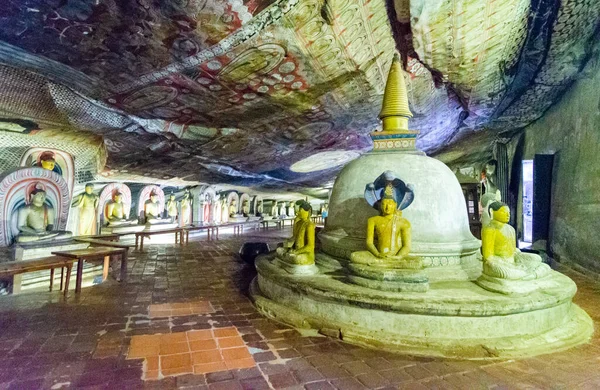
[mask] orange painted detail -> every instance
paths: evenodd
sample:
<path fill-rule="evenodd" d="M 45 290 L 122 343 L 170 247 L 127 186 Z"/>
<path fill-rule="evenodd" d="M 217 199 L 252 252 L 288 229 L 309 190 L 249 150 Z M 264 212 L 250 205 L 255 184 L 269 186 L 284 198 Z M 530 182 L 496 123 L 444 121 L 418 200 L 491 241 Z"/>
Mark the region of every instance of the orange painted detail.
<path fill-rule="evenodd" d="M 255 362 L 236 327 L 227 327 L 165 334 L 147 335 L 138 335 L 132 336 L 128 352 L 127 359 L 136 359 L 145 358 L 143 380 L 157 380 L 170 376 L 189 374 L 199 375 L 214 372 L 255 367 Z"/>

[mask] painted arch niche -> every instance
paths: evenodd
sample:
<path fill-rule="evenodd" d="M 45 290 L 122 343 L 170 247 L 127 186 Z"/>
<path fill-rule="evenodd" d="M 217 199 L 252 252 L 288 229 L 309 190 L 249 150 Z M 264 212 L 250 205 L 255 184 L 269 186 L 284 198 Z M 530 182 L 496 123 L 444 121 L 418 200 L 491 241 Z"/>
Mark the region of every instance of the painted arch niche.
<path fill-rule="evenodd" d="M 131 207 L 131 192 L 128 186 L 122 183 L 111 183 L 104 187 L 101 192 L 99 198 L 97 221 L 101 221 L 102 226 L 106 225 L 107 221 L 106 209 L 109 201 L 114 201 L 116 193 L 122 193 L 122 201 L 124 208 L 125 215 L 125 219 L 129 219 Z"/>
<path fill-rule="evenodd" d="M 49 159 L 54 160 L 55 164 L 52 171 L 62 176 L 66 181 L 70 195 L 72 195 L 74 190 L 75 172 L 74 160 L 72 155 L 64 151 L 56 149 L 46 148 L 34 147 L 27 150 L 22 157 L 19 165 L 23 167 L 42 167 L 42 160 Z"/>
<path fill-rule="evenodd" d="M 0 246 L 7 246 L 11 244 L 14 238 L 19 232 L 17 225 L 17 214 L 19 209 L 30 204 L 31 192 L 38 187 L 46 191 L 46 205 L 54 209 L 54 221 L 47 221 L 54 226 L 54 230 L 65 230 L 70 206 L 70 193 L 67 183 L 63 177 L 57 173 L 40 167 L 31 168 L 20 168 L 1 177 L 0 184 Z"/>

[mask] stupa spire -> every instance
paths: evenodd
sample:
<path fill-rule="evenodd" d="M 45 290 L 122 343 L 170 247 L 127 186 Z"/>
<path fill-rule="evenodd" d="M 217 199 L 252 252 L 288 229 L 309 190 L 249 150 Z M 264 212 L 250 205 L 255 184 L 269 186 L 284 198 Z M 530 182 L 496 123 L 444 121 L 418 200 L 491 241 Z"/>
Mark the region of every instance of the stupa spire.
<path fill-rule="evenodd" d="M 408 130 L 408 119 L 413 116 L 409 109 L 406 85 L 404 78 L 404 74 L 398 53 L 395 53 L 393 59 L 388 76 L 383 99 L 382 109 L 379 116 L 383 123 L 383 131 L 389 131 Z"/>
<path fill-rule="evenodd" d="M 418 131 L 413 131 L 408 129 L 408 120 L 413 117 L 408 104 L 408 95 L 404 77 L 404 73 L 398 53 L 395 53 L 392 61 L 385 88 L 383 99 L 382 107 L 379 117 L 382 121 L 383 127 L 382 131 L 370 133 L 373 141 L 373 152 L 408 152 L 415 153 L 415 147 Z"/>

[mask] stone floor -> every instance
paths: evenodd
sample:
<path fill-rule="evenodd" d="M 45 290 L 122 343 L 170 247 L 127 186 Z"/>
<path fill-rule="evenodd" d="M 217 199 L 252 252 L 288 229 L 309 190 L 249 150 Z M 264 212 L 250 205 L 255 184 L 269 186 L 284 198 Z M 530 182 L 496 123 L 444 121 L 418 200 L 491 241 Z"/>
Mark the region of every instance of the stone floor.
<path fill-rule="evenodd" d="M 398 355 L 360 348 L 324 337 L 305 337 L 296 331 L 261 317 L 255 310 L 247 297 L 247 288 L 255 273 L 254 269 L 238 261 L 235 255 L 242 242 L 259 240 L 275 244 L 291 233 L 288 229 L 262 233 L 248 232 L 242 237 L 221 236 L 221 241 L 192 241 L 185 247 L 165 244 L 148 246 L 144 253 L 132 253 L 130 265 L 130 281 L 124 285 L 112 280 L 83 290 L 79 297 L 72 294 L 65 302 L 59 292 L 30 293 L 17 296 L 0 297 L 0 389 L 75 388 L 129 389 L 140 388 L 249 389 L 355 389 L 374 388 L 443 389 L 600 389 L 600 337 L 597 332 L 591 343 L 565 352 L 528 359 L 497 362 L 451 361 Z M 598 324 L 600 320 L 600 283 L 569 272 L 580 288 L 576 300 Z"/>

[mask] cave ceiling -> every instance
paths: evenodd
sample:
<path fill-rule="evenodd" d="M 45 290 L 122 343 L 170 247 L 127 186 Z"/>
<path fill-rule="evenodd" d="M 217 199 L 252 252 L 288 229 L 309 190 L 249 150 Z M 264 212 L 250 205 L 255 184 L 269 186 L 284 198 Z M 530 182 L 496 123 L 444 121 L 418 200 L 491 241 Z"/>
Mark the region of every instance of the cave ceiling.
<path fill-rule="evenodd" d="M 402 54 L 411 109 L 414 115 L 409 127 L 421 132 L 416 145 L 431 155 L 452 149 L 452 156 L 467 161 L 469 156 L 487 156 L 493 140 L 535 121 L 566 91 L 594 52 L 594 41 L 598 39 L 600 4 L 597 0 L 485 0 L 369 0 L 3 0 L 0 4 L 0 117 L 32 120 L 41 130 L 48 128 L 90 133 L 103 137 L 108 158 L 103 176 L 124 179 L 135 176 L 269 187 L 329 187 L 341 164 L 371 149 L 368 133 L 379 127 L 378 115 L 387 72 L 395 49 Z"/>

